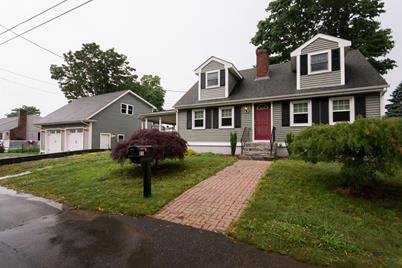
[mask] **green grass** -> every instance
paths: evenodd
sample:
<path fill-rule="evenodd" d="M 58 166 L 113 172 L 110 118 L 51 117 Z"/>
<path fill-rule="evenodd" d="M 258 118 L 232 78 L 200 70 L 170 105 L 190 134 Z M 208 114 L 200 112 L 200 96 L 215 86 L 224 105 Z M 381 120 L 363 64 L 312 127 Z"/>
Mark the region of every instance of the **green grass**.
<path fill-rule="evenodd" d="M 282 160 L 274 163 L 260 183 L 248 207 L 238 222 L 233 225 L 228 234 L 235 238 L 255 245 L 261 248 L 287 254 L 298 260 L 331 267 L 402 267 L 402 171 L 394 177 L 380 182 L 377 190 L 378 194 L 369 199 L 358 197 L 345 196 L 334 191 L 334 183 L 339 175 L 340 165 L 327 163 L 309 164 L 301 161 L 287 160 Z"/>
<path fill-rule="evenodd" d="M 31 152 L 3 152 L 5 153 L 0 153 L 0 159 L 11 158 L 27 156 L 33 155 L 37 155 L 39 153 Z"/>
<path fill-rule="evenodd" d="M 59 201 L 73 208 L 95 210 L 106 213 L 130 215 L 144 215 L 153 214 L 169 201 L 187 189 L 236 161 L 236 158 L 209 154 L 187 157 L 183 160 L 166 160 L 161 162 L 161 170 L 152 173 L 152 198 L 143 199 L 143 188 L 141 171 L 138 165 L 134 166 L 128 162 L 122 167 L 111 160 L 109 152 L 78 155 L 55 159 L 51 159 L 1 166 L 0 171 L 0 176 L 14 174 L 29 170 L 34 173 L 24 176 L 0 181 L 0 186 L 6 187 Z"/>

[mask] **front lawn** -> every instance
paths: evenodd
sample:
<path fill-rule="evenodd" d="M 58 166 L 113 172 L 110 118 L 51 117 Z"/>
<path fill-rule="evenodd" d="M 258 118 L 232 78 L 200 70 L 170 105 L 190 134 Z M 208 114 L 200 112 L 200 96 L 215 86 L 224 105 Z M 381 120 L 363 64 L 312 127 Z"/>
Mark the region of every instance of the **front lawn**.
<path fill-rule="evenodd" d="M 38 153 L 32 152 L 17 153 L 13 152 L 3 152 L 5 153 L 0 153 L 0 159 L 10 158 L 21 157 L 35 155 L 39 154 Z"/>
<path fill-rule="evenodd" d="M 368 198 L 346 196 L 336 192 L 331 183 L 339 174 L 340 166 L 336 164 L 320 163 L 315 165 L 300 161 L 288 160 L 282 160 L 274 163 L 260 183 L 251 201 L 250 205 L 242 215 L 240 219 L 228 233 L 235 238 L 255 245 L 259 247 L 289 255 L 299 260 L 326 266 L 339 267 L 402 267 L 402 183 L 400 179 L 390 178 L 381 182 L 376 194 L 372 195 Z M 402 171 L 397 176 L 402 176 Z"/>
<path fill-rule="evenodd" d="M 132 164 L 128 162 L 122 167 L 110 159 L 110 152 L 102 152 L 51 159 L 0 166 L 0 176 L 15 174 L 30 170 L 32 174 L 0 181 L 0 186 L 11 188 L 19 191 L 28 192 L 38 196 L 49 198 L 66 204 L 74 208 L 95 210 L 113 214 L 138 215 L 146 215 L 155 213 L 169 201 L 187 189 L 235 162 L 237 158 L 208 154 L 187 157 L 183 160 L 166 160 L 161 162 L 161 170 L 152 173 L 152 198 L 143 199 L 143 188 L 141 170 L 137 164 L 134 169 Z"/>

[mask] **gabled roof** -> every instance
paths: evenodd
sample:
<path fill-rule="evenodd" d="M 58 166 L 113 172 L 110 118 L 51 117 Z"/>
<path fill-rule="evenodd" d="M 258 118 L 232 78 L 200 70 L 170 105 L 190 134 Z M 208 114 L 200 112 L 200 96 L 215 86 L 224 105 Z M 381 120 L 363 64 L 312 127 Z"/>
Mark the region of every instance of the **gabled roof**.
<path fill-rule="evenodd" d="M 386 82 L 376 70 L 365 58 L 359 50 L 348 49 L 345 58 L 345 72 L 346 78 L 345 85 L 330 87 L 325 87 L 297 90 L 296 85 L 296 73 L 291 71 L 291 62 L 270 65 L 270 79 L 256 80 L 256 69 L 252 68 L 240 71 L 244 78 L 236 84 L 228 98 L 215 99 L 198 101 L 198 81 L 174 106 L 175 108 L 206 105 L 216 103 L 228 104 L 232 102 L 243 102 L 261 99 L 272 99 L 274 100 L 290 98 L 300 98 L 304 95 L 319 93 L 320 94 L 337 92 L 335 91 L 370 88 L 378 90 L 388 86 Z"/>
<path fill-rule="evenodd" d="M 235 74 L 239 77 L 237 78 L 243 79 L 242 75 L 239 71 L 232 63 L 214 56 L 212 56 L 209 58 L 203 63 L 200 66 L 195 69 L 195 73 L 200 73 L 202 69 L 212 61 L 215 61 L 224 65 L 226 69 L 227 68 L 232 69 L 234 73 Z"/>
<path fill-rule="evenodd" d="M 316 35 L 312 38 L 299 47 L 293 51 L 291 53 L 291 57 L 295 56 L 300 55 L 303 49 L 315 41 L 320 38 L 332 41 L 338 43 L 340 47 L 346 47 L 351 46 L 351 41 L 349 40 L 344 39 L 320 33 Z"/>
<path fill-rule="evenodd" d="M 11 130 L 18 127 L 18 116 L 13 116 L 15 117 L 4 118 L 0 118 L 0 132 L 3 132 Z M 28 119 L 33 118 L 33 121 L 36 121 L 40 119 L 40 116 L 38 115 L 27 115 L 27 117 Z"/>
<path fill-rule="evenodd" d="M 46 116 L 40 120 L 35 124 L 40 125 L 46 125 L 64 123 L 71 123 L 91 120 L 91 118 L 127 94 L 131 94 L 139 99 L 154 109 L 157 108 L 130 90 L 124 90 L 126 91 L 121 91 L 104 94 L 88 97 L 80 98 L 69 103 Z"/>
<path fill-rule="evenodd" d="M 1 118 L 0 121 L 0 132 L 3 132 L 8 131 L 17 127 L 18 125 L 18 117 L 11 117 L 9 118 Z"/>

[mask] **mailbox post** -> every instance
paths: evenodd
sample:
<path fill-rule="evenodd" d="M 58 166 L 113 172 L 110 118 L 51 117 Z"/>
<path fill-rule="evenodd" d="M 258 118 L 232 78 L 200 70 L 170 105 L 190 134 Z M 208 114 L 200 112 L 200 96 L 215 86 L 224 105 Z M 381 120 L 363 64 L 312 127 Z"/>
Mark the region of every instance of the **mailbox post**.
<path fill-rule="evenodd" d="M 150 197 L 151 195 L 151 163 L 153 159 L 153 147 L 150 145 L 142 145 L 140 146 L 132 146 L 128 148 L 128 156 L 132 162 L 137 164 L 141 164 L 142 171 L 143 177 L 143 194 L 144 198 Z"/>

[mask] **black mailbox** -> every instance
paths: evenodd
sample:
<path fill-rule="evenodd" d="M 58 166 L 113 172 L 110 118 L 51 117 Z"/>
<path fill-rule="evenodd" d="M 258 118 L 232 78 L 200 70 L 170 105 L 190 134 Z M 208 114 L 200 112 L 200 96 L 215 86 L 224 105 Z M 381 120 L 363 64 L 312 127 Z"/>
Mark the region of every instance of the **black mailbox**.
<path fill-rule="evenodd" d="M 136 164 L 147 162 L 149 162 L 153 160 L 153 149 L 152 145 L 133 145 L 135 146 L 130 146 L 128 149 L 128 158 L 134 163 L 138 163 Z"/>
<path fill-rule="evenodd" d="M 142 171 L 143 175 L 143 189 L 144 187 L 143 193 L 144 197 L 150 197 L 151 195 L 151 172 L 150 163 L 153 159 L 153 149 L 152 145 L 133 145 L 135 146 L 130 146 L 128 149 L 128 157 L 132 162 L 137 164 L 141 164 Z"/>

